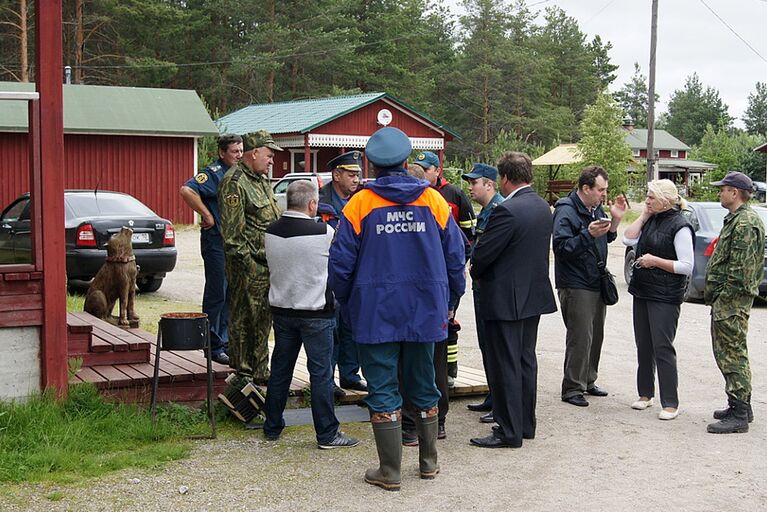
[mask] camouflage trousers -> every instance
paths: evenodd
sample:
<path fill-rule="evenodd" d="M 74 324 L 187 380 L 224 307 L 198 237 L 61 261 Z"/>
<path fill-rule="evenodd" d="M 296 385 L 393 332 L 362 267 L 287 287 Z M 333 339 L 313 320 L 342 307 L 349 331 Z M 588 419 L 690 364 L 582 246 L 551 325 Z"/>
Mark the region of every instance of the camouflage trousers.
<path fill-rule="evenodd" d="M 751 371 L 748 357 L 747 340 L 749 311 L 741 311 L 730 317 L 720 320 L 711 320 L 711 331 L 713 351 L 716 362 L 725 380 L 725 389 L 728 396 L 749 403 L 751 394 Z"/>
<path fill-rule="evenodd" d="M 269 377 L 268 360 L 268 340 L 272 322 L 271 312 L 268 300 L 269 279 L 267 275 L 255 277 L 248 276 L 229 281 L 230 292 L 229 345 L 230 366 L 236 370 L 239 376 L 257 383 L 266 383 Z"/>

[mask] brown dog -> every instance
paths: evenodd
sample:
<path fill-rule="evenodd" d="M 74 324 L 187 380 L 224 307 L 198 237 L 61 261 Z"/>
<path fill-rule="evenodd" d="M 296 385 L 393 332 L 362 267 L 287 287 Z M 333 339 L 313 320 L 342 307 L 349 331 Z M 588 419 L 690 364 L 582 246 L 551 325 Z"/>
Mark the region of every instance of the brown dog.
<path fill-rule="evenodd" d="M 107 256 L 106 261 L 89 286 L 84 305 L 84 311 L 89 313 L 101 319 L 108 319 L 112 312 L 115 302 L 120 299 L 118 325 L 130 325 L 129 320 L 138 320 L 134 310 L 136 279 L 138 270 L 132 248 L 132 238 L 133 230 L 123 227 L 119 233 L 111 238 L 107 244 Z"/>

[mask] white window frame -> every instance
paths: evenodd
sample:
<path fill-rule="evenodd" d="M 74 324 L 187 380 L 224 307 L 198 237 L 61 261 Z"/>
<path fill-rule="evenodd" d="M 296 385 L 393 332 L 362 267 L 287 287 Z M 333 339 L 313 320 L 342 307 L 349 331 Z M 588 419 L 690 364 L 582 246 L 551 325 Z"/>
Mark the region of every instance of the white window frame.
<path fill-rule="evenodd" d="M 289 149 L 290 155 L 290 166 L 289 173 L 306 172 L 306 170 L 296 169 L 296 160 L 294 156 L 296 154 L 300 154 L 302 158 L 305 154 L 304 148 L 299 149 Z M 311 165 L 312 172 L 317 172 L 317 159 L 318 149 L 310 149 L 311 157 L 312 162 Z"/>
<path fill-rule="evenodd" d="M 670 150 L 670 158 L 679 158 L 679 150 L 672 150 L 674 149 Z"/>
<path fill-rule="evenodd" d="M 640 157 L 641 153 L 641 150 L 639 149 L 633 149 L 632 151 L 632 155 L 635 157 Z"/>

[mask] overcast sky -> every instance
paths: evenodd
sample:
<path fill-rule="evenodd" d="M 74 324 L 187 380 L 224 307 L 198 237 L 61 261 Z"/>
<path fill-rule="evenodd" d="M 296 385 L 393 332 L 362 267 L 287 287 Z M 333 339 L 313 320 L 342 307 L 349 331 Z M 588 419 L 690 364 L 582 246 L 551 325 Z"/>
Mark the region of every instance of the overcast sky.
<path fill-rule="evenodd" d="M 697 72 L 703 84 L 716 88 L 729 108 L 730 115 L 740 118 L 747 106 L 747 96 L 754 92 L 756 81 L 767 82 L 767 0 L 659 0 L 656 82 L 656 92 L 660 97 L 660 104 L 656 104 L 656 111 L 665 111 L 670 95 L 677 89 L 681 89 L 687 76 Z M 649 49 L 652 0 L 526 0 L 533 11 L 542 10 L 549 6 L 557 6 L 576 19 L 589 40 L 596 34 L 613 45 L 610 55 L 612 63 L 619 65 L 618 76 L 611 89 L 617 90 L 633 75 L 633 62 L 638 62 L 645 76 L 649 75 Z M 756 54 L 707 8 L 706 4 L 759 53 L 762 57 Z M 455 15 L 461 13 L 460 0 L 448 0 Z M 743 126 L 739 118 L 735 125 Z"/>

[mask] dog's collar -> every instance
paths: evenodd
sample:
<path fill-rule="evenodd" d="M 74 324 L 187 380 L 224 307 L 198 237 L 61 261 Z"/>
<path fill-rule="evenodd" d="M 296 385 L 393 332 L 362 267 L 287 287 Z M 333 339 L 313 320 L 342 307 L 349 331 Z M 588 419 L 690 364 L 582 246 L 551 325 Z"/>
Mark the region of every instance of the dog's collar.
<path fill-rule="evenodd" d="M 128 263 L 132 261 L 135 261 L 135 255 L 129 257 L 123 256 L 107 256 L 106 259 L 107 262 L 124 263 Z"/>

